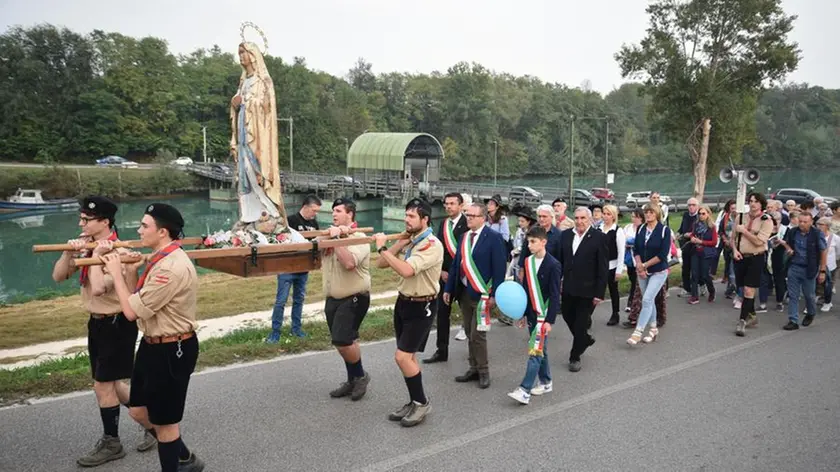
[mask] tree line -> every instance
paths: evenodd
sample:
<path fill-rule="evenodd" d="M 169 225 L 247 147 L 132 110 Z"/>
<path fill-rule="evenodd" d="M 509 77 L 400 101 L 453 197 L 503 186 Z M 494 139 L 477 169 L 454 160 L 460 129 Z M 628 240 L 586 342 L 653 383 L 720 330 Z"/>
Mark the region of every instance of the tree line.
<path fill-rule="evenodd" d="M 269 55 L 265 61 L 275 84 L 279 117 L 294 118 L 294 155 L 299 167 L 316 172 L 342 173 L 345 168 L 345 138 L 350 142 L 366 131 L 420 131 L 434 134 L 445 148 L 444 178 L 484 177 L 493 175 L 493 153 L 497 145 L 499 176 L 568 174 L 570 140 L 574 139 L 575 173 L 590 174 L 602 172 L 608 144 L 610 172 L 629 173 L 655 170 L 690 171 L 693 165 L 684 140 L 677 139 L 652 105 L 656 97 L 644 92 L 643 83 L 627 83 L 604 96 L 588 88 L 546 82 L 538 78 L 494 72 L 479 64 L 461 62 L 444 71 L 426 74 L 374 73 L 373 65 L 360 58 L 343 78 L 308 68 L 304 58 L 296 57 L 290 62 Z M 9 28 L 0 38 L 0 160 L 91 163 L 94 158 L 112 154 L 143 160 L 158 154 L 201 157 L 203 127 L 207 127 L 208 155 L 226 160 L 230 135 L 229 102 L 236 90 L 241 69 L 234 55 L 236 45 L 216 46 L 183 55 L 172 54 L 163 38 L 138 38 L 96 30 L 86 35 L 51 25 Z M 840 91 L 798 83 L 764 90 L 757 99 L 754 115 L 754 139 L 744 139 L 741 155 L 725 156 L 751 165 L 817 169 L 840 161 Z M 280 122 L 281 168 L 288 168 L 288 123 Z"/>

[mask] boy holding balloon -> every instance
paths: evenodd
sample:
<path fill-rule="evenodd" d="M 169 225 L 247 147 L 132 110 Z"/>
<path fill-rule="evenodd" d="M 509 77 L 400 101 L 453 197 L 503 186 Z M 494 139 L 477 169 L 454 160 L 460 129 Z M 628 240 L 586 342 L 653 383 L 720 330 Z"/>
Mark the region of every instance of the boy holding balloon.
<path fill-rule="evenodd" d="M 522 328 L 526 319 L 530 333 L 528 351 L 529 355 L 526 366 L 526 372 L 522 382 L 509 396 L 522 404 L 528 404 L 532 395 L 541 395 L 552 391 L 552 384 L 546 348 L 546 341 L 560 308 L 560 284 L 562 275 L 561 264 L 545 250 L 548 236 L 545 229 L 539 226 L 533 226 L 527 233 L 528 247 L 531 255 L 525 259 L 523 269 L 524 273 L 523 282 L 525 289 L 523 294 L 521 287 L 510 287 L 510 296 L 503 296 L 503 292 L 508 292 L 501 286 L 497 292 L 498 306 L 503 310 L 509 306 L 510 313 L 504 313 L 513 318 L 525 318 L 518 323 Z M 517 307 L 503 302 L 520 300 L 524 297 L 526 301 Z M 507 282 L 504 284 L 515 284 L 515 282 Z"/>

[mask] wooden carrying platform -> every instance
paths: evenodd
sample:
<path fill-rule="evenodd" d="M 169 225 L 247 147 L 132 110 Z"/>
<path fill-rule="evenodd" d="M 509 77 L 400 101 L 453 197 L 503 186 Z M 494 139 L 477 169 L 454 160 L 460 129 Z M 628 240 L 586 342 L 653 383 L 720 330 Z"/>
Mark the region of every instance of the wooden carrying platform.
<path fill-rule="evenodd" d="M 242 277 L 256 277 L 284 273 L 310 272 L 321 268 L 321 255 L 320 251 L 311 250 L 297 252 L 258 254 L 243 256 L 229 256 L 195 259 L 196 265 L 217 271 Z M 208 249 L 201 252 L 216 251 L 213 249 Z"/>

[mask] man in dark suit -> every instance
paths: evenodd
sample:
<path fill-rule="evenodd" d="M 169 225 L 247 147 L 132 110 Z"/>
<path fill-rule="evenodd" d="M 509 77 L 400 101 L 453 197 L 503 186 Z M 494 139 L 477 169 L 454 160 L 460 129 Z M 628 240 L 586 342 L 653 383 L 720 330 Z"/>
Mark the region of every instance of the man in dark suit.
<path fill-rule="evenodd" d="M 444 303 L 449 304 L 454 300 L 458 301 L 464 317 L 463 325 L 468 338 L 469 354 L 469 369 L 464 375 L 456 377 L 457 382 L 479 381 L 479 387 L 483 389 L 490 386 L 487 350 L 486 333 L 490 328 L 490 311 L 495 304 L 495 291 L 505 279 L 506 261 L 506 245 L 500 234 L 486 227 L 487 211 L 485 204 L 472 203 L 465 213 L 469 230 L 463 237 L 451 266 L 443 297 Z"/>
<path fill-rule="evenodd" d="M 569 371 L 578 372 L 581 368 L 581 354 L 596 341 L 588 332 L 591 326 L 591 317 L 595 306 L 603 300 L 608 278 L 608 252 L 606 235 L 592 227 L 591 212 L 588 208 L 580 207 L 575 210 L 575 228 L 562 234 L 560 261 L 563 268 L 562 309 L 563 317 L 573 336 L 573 344 L 570 354 Z"/>
<path fill-rule="evenodd" d="M 447 217 L 440 224 L 436 237 L 443 242 L 444 250 L 442 268 L 440 276 L 440 289 L 436 321 L 437 325 L 437 351 L 429 358 L 422 361 L 427 364 L 447 361 L 450 331 L 450 323 L 451 305 L 442 302 L 445 286 L 448 279 L 449 271 L 463 236 L 467 231 L 467 218 L 462 214 L 463 196 L 459 193 L 454 192 L 444 195 L 444 207 Z"/>

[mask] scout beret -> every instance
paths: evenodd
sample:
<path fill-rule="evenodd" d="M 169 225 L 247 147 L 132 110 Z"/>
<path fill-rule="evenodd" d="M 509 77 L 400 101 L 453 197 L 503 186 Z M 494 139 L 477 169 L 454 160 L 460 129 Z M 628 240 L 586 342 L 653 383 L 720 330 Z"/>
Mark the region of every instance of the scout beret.
<path fill-rule="evenodd" d="M 177 239 L 180 235 L 184 225 L 184 221 L 182 216 L 178 210 L 172 206 L 164 203 L 152 203 L 146 209 L 145 214 L 149 215 L 170 231 L 170 235 L 173 239 Z"/>
<path fill-rule="evenodd" d="M 355 205 L 355 203 L 352 199 L 344 197 L 339 197 L 333 202 L 332 207 L 333 209 L 337 207 L 337 206 L 346 205 Z"/>
<path fill-rule="evenodd" d="M 414 198 L 407 203 L 405 208 L 406 210 L 413 209 L 419 209 L 423 211 L 428 215 L 431 215 L 432 209 L 430 204 L 426 201 L 418 198 Z"/>
<path fill-rule="evenodd" d="M 105 197 L 99 196 L 86 196 L 80 202 L 80 212 L 100 218 L 106 218 L 113 220 L 118 208 L 116 204 L 111 200 Z"/>

